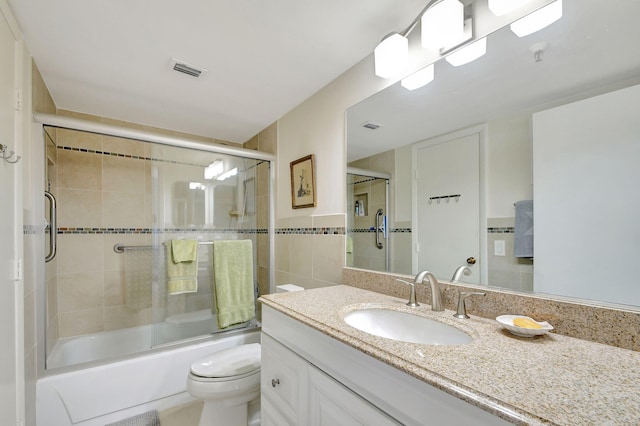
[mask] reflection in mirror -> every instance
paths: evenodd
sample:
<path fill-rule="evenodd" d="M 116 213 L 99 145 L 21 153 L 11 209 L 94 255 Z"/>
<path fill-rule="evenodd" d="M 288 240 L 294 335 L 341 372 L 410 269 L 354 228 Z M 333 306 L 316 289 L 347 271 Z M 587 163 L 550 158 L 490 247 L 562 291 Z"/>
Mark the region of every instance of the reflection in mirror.
<path fill-rule="evenodd" d="M 347 204 L 348 208 L 347 221 L 346 265 L 354 267 L 382 271 L 388 271 L 390 266 L 390 252 L 387 225 L 389 210 L 388 191 L 390 180 L 390 174 L 349 167 L 347 173 Z"/>
<path fill-rule="evenodd" d="M 411 92 L 396 84 L 347 110 L 348 163 L 352 165 L 387 155 L 393 157 L 391 194 L 393 204 L 390 229 L 408 228 L 420 251 L 429 244 L 428 239 L 415 235 L 420 226 L 417 214 L 414 177 L 424 171 L 415 157 L 418 144 L 433 144 L 443 137 L 477 125 L 485 141 L 480 153 L 480 226 L 479 269 L 487 269 L 461 278 L 465 282 L 480 277 L 481 283 L 518 290 L 529 290 L 603 302 L 640 306 L 640 291 L 637 286 L 611 279 L 640 255 L 640 232 L 632 214 L 640 205 L 640 192 L 629 186 L 640 179 L 629 159 L 640 158 L 637 123 L 624 112 L 640 110 L 636 85 L 640 84 L 640 57 L 629 44 L 640 39 L 640 29 L 633 20 L 640 12 L 640 1 L 624 0 L 610 3 L 593 0 L 563 0 L 563 18 L 537 33 L 520 39 L 507 26 L 488 37 L 487 55 L 459 68 L 442 61 L 436 63 L 433 83 Z M 515 202 L 534 199 L 534 257 L 514 257 Z M 392 272 L 416 273 L 418 269 L 434 269 L 428 262 L 417 264 L 416 252 L 405 237 L 405 245 L 393 245 L 393 257 L 414 258 L 412 266 L 391 264 Z M 438 176 L 445 182 L 462 172 L 454 160 Z M 435 274 L 448 281 L 454 269 Z M 452 265 L 468 256 L 461 249 Z M 380 125 L 376 131 L 362 126 L 365 122 Z M 587 175 L 570 182 L 586 169 Z"/>

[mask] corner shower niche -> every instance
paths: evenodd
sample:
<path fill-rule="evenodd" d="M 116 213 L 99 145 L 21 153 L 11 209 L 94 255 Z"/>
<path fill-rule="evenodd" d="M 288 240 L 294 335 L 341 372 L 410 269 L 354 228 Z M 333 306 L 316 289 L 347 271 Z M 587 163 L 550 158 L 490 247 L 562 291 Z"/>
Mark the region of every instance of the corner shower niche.
<path fill-rule="evenodd" d="M 50 187 L 57 198 L 57 257 L 46 265 L 46 323 L 41 326 L 46 330 L 47 369 L 126 355 L 197 337 L 208 337 L 221 331 L 216 324 L 216 307 L 213 288 L 212 241 L 249 239 L 253 242 L 254 282 L 266 293 L 269 287 L 269 253 L 261 252 L 269 248 L 269 186 L 253 183 L 270 182 L 270 161 L 260 160 L 261 154 L 256 152 L 255 158 L 239 155 L 250 152 L 213 152 L 211 147 L 194 143 L 188 148 L 45 125 L 47 174 L 43 189 Z M 195 239 L 202 243 L 198 247 L 197 291 L 179 294 L 168 294 L 166 273 L 166 249 L 171 239 Z M 96 337 L 104 335 L 108 352 L 88 354 L 69 353 L 69 345 L 80 342 L 89 346 L 101 340 Z M 234 170 L 228 178 L 205 176 L 204 171 L 213 161 L 223 165 L 223 172 Z M 256 327 L 255 319 L 237 328 Z"/>

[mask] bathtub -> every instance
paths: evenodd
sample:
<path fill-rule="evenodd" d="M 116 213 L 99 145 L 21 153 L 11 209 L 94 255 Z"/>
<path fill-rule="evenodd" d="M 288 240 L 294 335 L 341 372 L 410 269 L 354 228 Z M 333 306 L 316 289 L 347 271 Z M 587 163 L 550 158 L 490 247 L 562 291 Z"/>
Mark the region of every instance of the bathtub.
<path fill-rule="evenodd" d="M 194 400 L 186 392 L 186 379 L 192 362 L 210 353 L 235 346 L 261 341 L 259 328 L 253 327 L 215 335 L 212 339 L 186 346 L 166 347 L 163 351 L 144 354 L 115 362 L 49 375 L 38 379 L 36 383 L 36 413 L 38 426 L 61 426 L 70 425 L 101 426 L 153 410 L 161 410 Z M 114 335 L 100 333 L 78 342 L 79 349 L 85 349 L 85 355 L 92 357 L 99 348 L 110 349 L 114 339 Z M 70 356 L 78 351 L 68 348 L 59 352 Z M 138 343 L 134 337 L 127 338 L 117 339 L 120 345 L 125 339 L 132 343 Z M 107 338 L 101 343 L 101 337 Z"/>
<path fill-rule="evenodd" d="M 46 360 L 46 369 L 50 370 L 79 364 L 116 358 L 148 351 L 153 347 L 199 336 L 219 333 L 216 319 L 209 309 L 169 316 L 162 322 L 152 325 L 147 325 L 97 333 L 92 335 L 85 335 L 59 339 Z M 228 327 L 227 331 L 246 328 L 247 323 L 233 327 Z M 249 323 L 249 327 L 255 326 L 255 319 Z"/>

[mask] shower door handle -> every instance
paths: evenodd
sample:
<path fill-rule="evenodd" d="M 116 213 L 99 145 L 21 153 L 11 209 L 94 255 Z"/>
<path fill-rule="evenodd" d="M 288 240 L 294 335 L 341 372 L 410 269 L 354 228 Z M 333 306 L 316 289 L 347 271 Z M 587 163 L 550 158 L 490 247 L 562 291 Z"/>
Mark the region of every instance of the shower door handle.
<path fill-rule="evenodd" d="M 57 248 L 57 228 L 56 205 L 56 200 L 53 194 L 48 191 L 43 192 L 45 196 L 49 201 L 49 214 L 50 222 L 48 225 L 50 237 L 49 238 L 49 252 L 45 258 L 45 262 L 49 262 L 55 257 Z"/>
<path fill-rule="evenodd" d="M 384 219 L 384 213 L 382 209 L 378 209 L 376 213 L 375 220 L 375 240 L 376 246 L 379 250 L 383 248 L 383 244 L 380 237 L 382 233 L 383 239 L 386 234 L 386 225 Z M 381 220 L 379 220 L 382 219 L 382 223 Z"/>

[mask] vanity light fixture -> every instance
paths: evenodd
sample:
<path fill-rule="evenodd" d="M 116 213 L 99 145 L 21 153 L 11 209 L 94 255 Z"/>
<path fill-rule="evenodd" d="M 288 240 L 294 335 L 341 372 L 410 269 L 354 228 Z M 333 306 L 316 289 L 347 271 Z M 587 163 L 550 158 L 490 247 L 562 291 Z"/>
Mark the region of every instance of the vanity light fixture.
<path fill-rule="evenodd" d="M 195 190 L 193 189 L 205 190 L 206 188 L 207 187 L 203 184 L 199 182 L 189 182 L 189 189 Z"/>
<path fill-rule="evenodd" d="M 562 0 L 556 0 L 556 1 L 520 19 L 514 22 L 510 26 L 511 30 L 519 37 L 524 37 L 542 29 L 556 21 L 562 17 Z"/>
<path fill-rule="evenodd" d="M 531 0 L 488 0 L 488 7 L 495 16 L 501 16 L 511 12 L 515 10 L 529 2 Z"/>
<path fill-rule="evenodd" d="M 230 177 L 235 176 L 237 175 L 238 171 L 237 167 L 223 173 L 216 178 L 216 180 L 222 181 Z"/>
<path fill-rule="evenodd" d="M 409 65 L 409 59 L 408 36 L 420 22 L 422 30 L 421 37 L 422 46 L 435 50 L 452 48 L 470 38 L 465 31 L 465 7 L 460 0 L 430 0 L 427 4 L 407 28 L 402 33 L 394 32 L 384 38 L 374 49 L 374 57 L 375 75 L 384 78 L 389 78 L 406 71 Z"/>
<path fill-rule="evenodd" d="M 473 61 L 483 56 L 486 52 L 486 45 L 487 47 L 486 37 L 485 37 L 467 45 L 460 49 L 446 56 L 444 59 L 452 65 L 457 67 L 468 63 Z"/>
<path fill-rule="evenodd" d="M 430 83 L 434 78 L 434 64 L 432 64 L 420 70 L 401 80 L 401 85 L 406 89 L 410 90 L 414 90 L 424 86 Z"/>
<path fill-rule="evenodd" d="M 223 172 L 224 165 L 222 160 L 215 160 L 215 161 L 211 163 L 205 168 L 204 173 L 204 178 L 208 180 L 209 180 L 213 179 L 219 175 Z"/>
<path fill-rule="evenodd" d="M 421 20 L 421 42 L 422 46 L 431 50 L 436 50 L 459 43 L 463 39 L 464 33 L 464 5 L 458 0 L 442 0 L 428 8 L 423 14 Z"/>
<path fill-rule="evenodd" d="M 374 50 L 374 58 L 375 74 L 380 77 L 387 78 L 394 76 L 405 70 L 408 66 L 409 53 L 408 48 L 408 39 L 404 36 L 398 33 L 392 33 L 382 40 Z"/>

